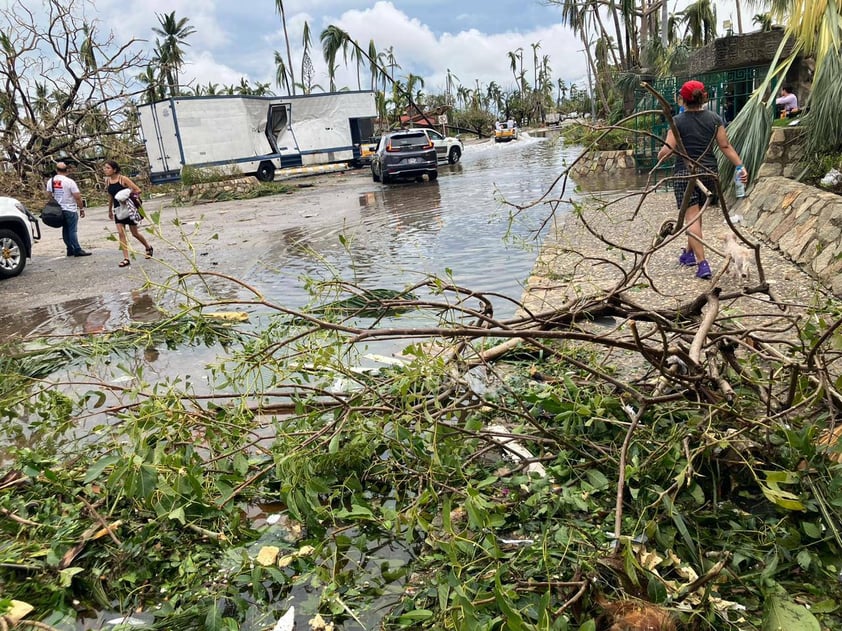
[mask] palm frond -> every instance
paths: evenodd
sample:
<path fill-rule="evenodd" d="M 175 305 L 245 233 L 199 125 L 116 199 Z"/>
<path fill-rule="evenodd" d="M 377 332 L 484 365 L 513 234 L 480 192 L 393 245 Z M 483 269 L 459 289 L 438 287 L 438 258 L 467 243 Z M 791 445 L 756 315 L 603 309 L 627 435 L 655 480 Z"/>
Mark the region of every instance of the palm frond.
<path fill-rule="evenodd" d="M 808 128 L 807 144 L 807 150 L 811 153 L 837 149 L 842 139 L 842 60 L 837 53 L 826 57 L 817 69 L 809 99 L 809 112 L 803 119 Z"/>
<path fill-rule="evenodd" d="M 731 142 L 739 154 L 751 178 L 755 178 L 765 158 L 770 138 L 775 109 L 773 99 L 765 103 L 759 91 L 754 93 L 735 119 L 728 127 L 728 135 Z M 733 186 L 735 166 L 720 152 L 718 160 L 719 171 L 722 178 L 721 185 L 724 190 L 730 190 Z"/>

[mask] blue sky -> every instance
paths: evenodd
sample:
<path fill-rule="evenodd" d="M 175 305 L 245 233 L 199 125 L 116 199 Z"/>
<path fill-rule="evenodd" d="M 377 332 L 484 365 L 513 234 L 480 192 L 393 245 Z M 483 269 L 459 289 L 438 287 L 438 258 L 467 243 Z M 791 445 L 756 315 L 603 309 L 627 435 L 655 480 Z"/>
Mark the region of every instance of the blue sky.
<path fill-rule="evenodd" d="M 540 43 L 539 58 L 548 55 L 553 76 L 584 88 L 587 82 L 582 43 L 560 24 L 560 8 L 538 0 L 284 0 L 296 74 L 300 64 L 304 21 L 309 23 L 313 41 L 312 56 L 316 71 L 315 82 L 327 89 L 327 70 L 320 51 L 319 34 L 330 23 L 341 27 L 366 48 L 372 37 L 380 51 L 392 47 L 400 67 L 396 74 L 403 77 L 409 72 L 424 77 L 426 92 L 443 92 L 448 68 L 465 86 L 486 85 L 494 79 L 506 90 L 515 87 L 507 52 L 522 48 L 529 81 L 532 77 L 532 44 Z M 240 78 L 274 84 L 274 50 L 285 52 L 283 33 L 274 0 L 146 0 L 134 3 L 123 0 L 96 0 L 87 4 L 88 11 L 122 36 L 130 36 L 155 41 L 151 28 L 157 25 L 156 15 L 175 11 L 178 18 L 187 17 L 196 31 L 188 40 L 186 65 L 182 71 L 182 82 L 225 85 L 239 82 Z M 733 0 L 714 0 L 720 21 L 733 16 Z M 354 71 L 342 69 L 337 72 L 338 86 L 358 87 Z M 670 11 L 679 10 L 690 0 L 670 0 Z M 743 16 L 746 30 L 751 30 L 750 17 Z"/>

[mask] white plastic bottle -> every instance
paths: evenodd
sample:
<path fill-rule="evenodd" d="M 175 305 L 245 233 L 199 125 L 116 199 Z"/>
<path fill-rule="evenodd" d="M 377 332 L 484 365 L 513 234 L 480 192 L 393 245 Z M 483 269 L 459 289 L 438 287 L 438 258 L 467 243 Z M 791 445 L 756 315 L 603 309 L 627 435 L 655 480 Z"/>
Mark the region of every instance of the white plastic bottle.
<path fill-rule="evenodd" d="M 736 167 L 735 174 L 735 194 L 738 199 L 745 197 L 746 193 L 745 185 L 742 180 L 741 177 L 743 170 L 743 166 L 741 165 Z"/>

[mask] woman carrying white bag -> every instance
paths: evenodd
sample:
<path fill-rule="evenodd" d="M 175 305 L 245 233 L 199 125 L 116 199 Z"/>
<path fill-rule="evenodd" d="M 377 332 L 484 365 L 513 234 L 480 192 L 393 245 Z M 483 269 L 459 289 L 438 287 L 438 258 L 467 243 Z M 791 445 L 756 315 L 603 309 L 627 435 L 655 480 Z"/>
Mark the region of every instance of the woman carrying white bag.
<path fill-rule="evenodd" d="M 119 245 L 124 257 L 118 266 L 125 267 L 130 266 L 129 252 L 125 227 L 128 226 L 133 236 L 144 246 L 147 259 L 153 257 L 153 248 L 139 231 L 138 226 L 143 219 L 131 198 L 132 190 L 128 188 L 123 188 L 113 195 L 117 205 L 112 209 L 119 236 Z"/>

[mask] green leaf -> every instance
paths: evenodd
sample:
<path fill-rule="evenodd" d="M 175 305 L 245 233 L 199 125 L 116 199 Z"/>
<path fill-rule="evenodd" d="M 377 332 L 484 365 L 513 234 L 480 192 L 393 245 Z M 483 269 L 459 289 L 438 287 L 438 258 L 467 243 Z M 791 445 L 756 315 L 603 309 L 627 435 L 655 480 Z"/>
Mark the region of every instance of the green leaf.
<path fill-rule="evenodd" d="M 241 476 L 245 477 L 248 472 L 249 468 L 248 460 L 244 454 L 240 453 L 236 453 L 233 459 L 233 466 L 235 471 Z"/>
<path fill-rule="evenodd" d="M 186 523 L 185 513 L 183 507 L 179 507 L 169 512 L 168 517 L 169 519 L 177 521 L 183 525 Z"/>
<path fill-rule="evenodd" d="M 72 578 L 79 573 L 84 572 L 84 568 L 80 567 L 69 567 L 64 569 L 59 572 L 60 583 L 61 587 L 69 588 L 72 582 Z"/>
<path fill-rule="evenodd" d="M 787 510 L 797 511 L 801 511 L 805 510 L 805 506 L 799 499 L 797 495 L 779 488 L 777 482 L 770 482 L 767 484 L 760 482 L 761 489 L 764 495 L 769 501 L 778 506 Z"/>
<path fill-rule="evenodd" d="M 588 469 L 586 473 L 589 482 L 594 489 L 602 490 L 608 488 L 610 483 L 607 477 L 602 472 L 595 469 Z"/>
<path fill-rule="evenodd" d="M 419 609 L 404 613 L 399 618 L 399 623 L 404 624 L 412 622 L 427 620 L 433 617 L 433 612 L 425 609 Z"/>
<path fill-rule="evenodd" d="M 102 458 L 93 464 L 86 473 L 84 481 L 86 484 L 91 482 L 99 477 L 105 469 L 117 463 L 121 458 L 117 456 L 109 456 Z"/>
<path fill-rule="evenodd" d="M 802 528 L 805 534 L 812 539 L 821 539 L 822 535 L 820 526 L 813 522 L 802 522 Z"/>
<path fill-rule="evenodd" d="M 783 595 L 774 594 L 768 598 L 765 607 L 762 631 L 822 631 L 818 621 L 806 607 L 795 603 Z"/>
<path fill-rule="evenodd" d="M 334 454 L 338 453 L 341 439 L 341 434 L 338 432 L 334 434 L 329 443 L 328 452 L 330 454 Z"/>
<path fill-rule="evenodd" d="M 343 509 L 335 511 L 335 516 L 340 519 L 353 518 L 364 518 L 374 520 L 375 518 L 373 512 L 367 507 L 356 504 L 353 503 L 350 510 Z"/>
<path fill-rule="evenodd" d="M 222 616 L 219 608 L 215 602 L 209 608 L 205 620 L 205 627 L 206 631 L 222 631 Z"/>

